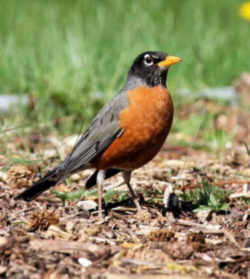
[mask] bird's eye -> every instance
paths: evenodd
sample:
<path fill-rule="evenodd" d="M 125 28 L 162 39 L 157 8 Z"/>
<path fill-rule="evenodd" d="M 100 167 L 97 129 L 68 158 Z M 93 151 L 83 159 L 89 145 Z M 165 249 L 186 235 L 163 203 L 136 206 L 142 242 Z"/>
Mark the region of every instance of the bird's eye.
<path fill-rule="evenodd" d="M 146 66 L 150 66 L 154 64 L 154 61 L 152 56 L 148 54 L 147 53 L 144 57 L 144 62 Z"/>

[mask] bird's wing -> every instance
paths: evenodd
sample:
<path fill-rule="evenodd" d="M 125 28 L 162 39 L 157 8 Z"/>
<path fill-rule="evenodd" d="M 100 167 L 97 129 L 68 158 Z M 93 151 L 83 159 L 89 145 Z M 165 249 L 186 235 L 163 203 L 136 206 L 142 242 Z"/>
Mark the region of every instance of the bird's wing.
<path fill-rule="evenodd" d="M 117 136 L 118 137 L 123 133 L 122 129 L 119 125 L 119 113 L 128 105 L 128 101 L 126 92 L 122 91 L 105 106 L 92 121 L 88 129 L 83 133 L 74 147 L 70 153 L 62 163 L 61 166 L 65 171 L 65 175 L 67 176 L 78 170 L 88 168 L 86 167 L 91 167 L 91 162 L 99 155 L 104 152 Z"/>

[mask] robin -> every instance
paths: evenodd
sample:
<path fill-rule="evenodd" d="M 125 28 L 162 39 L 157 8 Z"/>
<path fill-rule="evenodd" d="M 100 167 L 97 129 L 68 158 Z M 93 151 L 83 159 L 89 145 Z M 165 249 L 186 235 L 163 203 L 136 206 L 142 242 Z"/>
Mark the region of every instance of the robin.
<path fill-rule="evenodd" d="M 162 146 L 170 130 L 172 123 L 174 111 L 172 100 L 166 85 L 167 74 L 170 66 L 181 61 L 179 57 L 171 56 L 163 52 L 148 51 L 139 55 L 134 61 L 128 73 L 126 83 L 119 93 L 105 106 L 101 110 L 92 121 L 88 129 L 82 134 L 70 153 L 67 156 L 65 160 L 26 190 L 17 196 L 17 199 L 32 200 L 46 190 L 62 181 L 74 173 L 91 168 L 97 169 L 92 176 L 86 181 L 86 189 L 98 184 L 98 196 L 99 216 L 102 216 L 102 191 L 104 180 L 122 171 L 125 182 L 139 211 L 141 209 L 131 185 L 130 180 L 132 171 L 142 166 L 150 161 L 158 152 Z"/>

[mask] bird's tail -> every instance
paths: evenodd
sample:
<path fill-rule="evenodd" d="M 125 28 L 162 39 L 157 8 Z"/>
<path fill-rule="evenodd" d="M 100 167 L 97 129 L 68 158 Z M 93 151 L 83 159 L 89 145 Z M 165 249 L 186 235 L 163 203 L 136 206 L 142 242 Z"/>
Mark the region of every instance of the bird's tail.
<path fill-rule="evenodd" d="M 36 182 L 30 187 L 17 196 L 15 199 L 22 199 L 26 201 L 30 201 L 34 199 L 42 193 L 52 187 L 59 183 L 61 181 L 65 179 L 70 175 L 77 171 L 69 172 L 66 167 L 62 167 L 66 165 L 62 164 L 46 174 L 45 176 Z M 86 188 L 88 189 L 96 185 L 97 181 L 97 178 L 98 170 L 96 170 L 87 181 L 85 185 Z M 117 169 L 107 169 L 106 172 L 105 178 L 107 179 L 115 175 L 121 171 Z"/>
<path fill-rule="evenodd" d="M 29 188 L 24 191 L 15 198 L 16 199 L 22 199 L 26 201 L 30 201 L 37 197 L 38 196 L 43 192 L 54 186 L 62 180 L 65 179 L 64 172 L 60 167 L 56 167 L 56 168 L 49 172 L 42 178 L 36 182 Z"/>

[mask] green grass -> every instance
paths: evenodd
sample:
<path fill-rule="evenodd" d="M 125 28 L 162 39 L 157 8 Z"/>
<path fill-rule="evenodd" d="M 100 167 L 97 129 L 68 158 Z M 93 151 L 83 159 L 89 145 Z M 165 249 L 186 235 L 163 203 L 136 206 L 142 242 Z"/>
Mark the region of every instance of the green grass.
<path fill-rule="evenodd" d="M 70 201 L 79 200 L 83 198 L 83 197 L 94 196 L 98 197 L 98 191 L 96 190 L 97 189 L 91 190 L 82 189 L 77 191 L 71 192 L 63 192 L 53 191 L 54 194 L 61 200 L 64 205 L 66 201 Z M 108 189 L 103 195 L 103 199 L 106 204 L 113 201 L 114 199 L 116 202 L 120 202 L 126 200 L 128 197 L 127 192 L 125 192 L 117 191 L 113 189 Z"/>
<path fill-rule="evenodd" d="M 185 193 L 181 195 L 182 200 L 188 202 L 192 202 L 195 209 L 194 211 L 206 210 L 210 210 L 214 212 L 219 212 L 227 210 L 229 208 L 228 199 L 230 192 L 213 185 L 204 180 L 197 188 L 186 191 Z M 93 196 L 97 196 L 97 190 L 88 190 L 83 189 L 73 192 L 64 192 L 52 191 L 63 203 L 63 204 L 67 201 L 71 201 L 78 200 L 84 197 Z M 113 189 L 109 189 L 104 194 L 103 198 L 106 204 L 113 201 L 119 202 L 123 201 L 128 198 L 127 191 L 123 192 L 117 191 Z M 155 203 L 159 203 L 162 199 L 160 192 L 156 191 L 153 193 L 150 193 L 151 197 L 147 202 Z M 155 196 L 152 199 L 152 194 Z"/>
<path fill-rule="evenodd" d="M 80 189 L 82 190 L 71 192 L 59 192 L 54 190 L 53 193 L 61 200 L 64 205 L 65 203 L 65 202 L 69 200 L 70 201 L 79 200 L 84 197 L 90 196 L 97 196 L 98 194 L 96 189 L 89 191 L 84 189 Z"/>
<path fill-rule="evenodd" d="M 164 50 L 171 54 L 183 57 L 183 63 L 177 65 L 172 68 L 169 75 L 168 87 L 174 92 L 178 88 L 197 88 L 229 85 L 242 71 L 250 71 L 249 57 L 250 33 L 250 23 L 244 21 L 237 16 L 237 8 L 242 1 L 231 0 L 211 1 L 190 0 L 186 1 L 167 0 L 113 1 L 49 0 L 12 0 L 2 2 L 0 12 L 0 93 L 32 93 L 36 99 L 36 106 L 34 111 L 27 111 L 23 117 L 34 123 L 48 123 L 53 126 L 52 119 L 63 119 L 63 125 L 58 125 L 64 132 L 73 131 L 78 132 L 81 126 L 86 124 L 103 104 L 120 89 L 123 83 L 128 69 L 136 55 L 145 50 Z M 174 95 L 175 99 L 179 97 Z"/>
<path fill-rule="evenodd" d="M 216 212 L 224 211 L 228 209 L 229 208 L 228 199 L 230 192 L 213 185 L 204 180 L 198 187 L 192 190 L 192 189 L 188 191 L 182 195 L 182 199 L 185 201 L 192 201 L 195 207 L 195 211 L 206 210 L 210 210 Z"/>
<path fill-rule="evenodd" d="M 200 113 L 191 113 L 189 117 L 185 119 L 179 119 L 177 115 L 175 118 L 175 124 L 172 130 L 173 133 L 180 133 L 185 134 L 188 140 L 182 139 L 184 140 L 180 140 L 174 141 L 182 146 L 186 146 L 191 147 L 194 149 L 204 149 L 216 152 L 223 149 L 227 143 L 233 141 L 233 133 L 226 132 L 220 129 L 216 129 L 214 123 L 218 113 L 212 112 L 207 111 L 205 107 L 202 107 Z"/>

